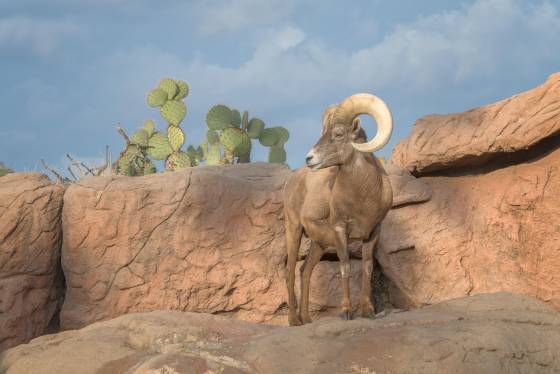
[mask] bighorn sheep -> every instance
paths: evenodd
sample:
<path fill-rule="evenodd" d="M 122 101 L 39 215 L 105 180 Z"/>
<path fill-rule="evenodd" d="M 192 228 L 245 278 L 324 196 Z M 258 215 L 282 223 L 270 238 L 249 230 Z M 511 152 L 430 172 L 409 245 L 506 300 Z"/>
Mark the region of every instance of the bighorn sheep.
<path fill-rule="evenodd" d="M 381 223 L 392 205 L 392 191 L 389 179 L 379 161 L 372 153 L 387 144 L 392 132 L 392 116 L 386 104 L 375 96 L 363 93 L 350 96 L 338 105 L 332 105 L 324 112 L 322 136 L 308 154 L 306 160 L 307 167 L 300 168 L 291 175 L 284 188 L 284 208 L 287 254 L 287 281 L 290 326 L 311 322 L 308 308 L 310 279 L 313 269 L 327 249 L 335 248 L 339 259 L 343 293 L 341 318 L 352 319 L 352 308 L 349 295 L 349 283 L 350 267 L 348 245 L 362 244 L 362 282 L 360 302 L 361 316 L 372 317 L 375 313 L 371 298 L 371 279 L 373 264 L 373 250 L 378 240 Z M 312 240 L 310 251 L 301 269 L 300 312 L 296 314 L 295 270 L 301 238 L 303 233 Z M 362 114 L 368 114 L 376 120 L 378 127 L 377 135 L 369 143 L 357 117 Z"/>

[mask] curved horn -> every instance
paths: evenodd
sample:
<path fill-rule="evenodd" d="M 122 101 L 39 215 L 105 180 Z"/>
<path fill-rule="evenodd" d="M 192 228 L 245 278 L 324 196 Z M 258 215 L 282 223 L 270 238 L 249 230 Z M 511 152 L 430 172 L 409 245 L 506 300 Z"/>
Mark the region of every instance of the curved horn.
<path fill-rule="evenodd" d="M 377 124 L 378 128 L 376 136 L 368 142 L 364 143 L 351 143 L 356 150 L 363 152 L 373 152 L 380 149 L 388 143 L 392 133 L 392 116 L 390 111 L 386 104 L 379 98 L 373 95 L 365 93 L 359 93 L 351 96 L 344 100 L 336 109 L 332 118 L 333 122 L 346 124 L 350 125 L 356 117 L 362 114 L 367 114 L 374 118 Z"/>
<path fill-rule="evenodd" d="M 325 132 L 327 124 L 332 122 L 332 119 L 335 112 L 338 106 L 337 104 L 332 104 L 325 110 L 323 114 L 322 121 L 323 133 Z"/>

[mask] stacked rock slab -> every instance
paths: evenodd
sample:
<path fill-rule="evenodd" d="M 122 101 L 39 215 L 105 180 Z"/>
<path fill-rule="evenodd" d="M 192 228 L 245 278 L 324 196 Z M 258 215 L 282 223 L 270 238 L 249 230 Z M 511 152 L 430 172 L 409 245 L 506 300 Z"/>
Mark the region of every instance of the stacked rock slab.
<path fill-rule="evenodd" d="M 503 101 L 458 114 L 425 117 L 417 122 L 410 137 L 395 146 L 392 161 L 417 175 L 431 190 L 432 196 L 429 201 L 392 210 L 383 224 L 382 234 L 378 257 L 385 273 L 395 287 L 394 299 L 401 305 L 415 306 L 482 292 L 511 291 L 536 297 L 560 309 L 560 205 L 560 74 L 554 74 L 541 86 Z"/>
<path fill-rule="evenodd" d="M 479 165 L 483 165 L 490 160 L 506 156 L 510 153 L 524 150 L 533 147 L 543 140 L 560 133 L 560 72 L 550 76 L 543 85 L 499 102 L 464 112 L 446 115 L 428 115 L 418 120 L 413 127 L 411 135 L 396 145 L 391 158 L 392 162 L 402 166 L 416 175 L 423 175 L 429 172 Z"/>
<path fill-rule="evenodd" d="M 170 311 L 130 314 L 108 321 L 93 324 L 82 329 L 37 338 L 29 344 L 13 348 L 0 355 L 0 372 L 8 374 L 29 373 L 57 374 L 62 373 L 129 373 L 133 374 L 218 373 L 228 374 L 251 373 L 273 374 L 278 373 L 403 373 L 478 373 L 482 374 L 521 373 L 560 373 L 560 314 L 541 302 L 524 296 L 501 293 L 481 295 L 448 301 L 409 312 L 391 313 L 382 318 L 345 321 L 335 318 L 326 318 L 312 324 L 300 327 L 274 326 L 237 321 L 218 316 Z"/>
<path fill-rule="evenodd" d="M 0 178 L 0 351 L 27 341 L 46 332 L 59 307 L 62 294 L 62 274 L 60 269 L 61 225 L 62 204 L 64 189 L 62 185 L 52 183 L 46 176 L 36 173 L 10 173 Z"/>

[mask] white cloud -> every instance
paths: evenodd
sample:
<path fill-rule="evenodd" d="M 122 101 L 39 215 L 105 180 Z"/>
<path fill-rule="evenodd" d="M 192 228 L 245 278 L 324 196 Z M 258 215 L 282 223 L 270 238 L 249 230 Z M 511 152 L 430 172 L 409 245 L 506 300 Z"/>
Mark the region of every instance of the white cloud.
<path fill-rule="evenodd" d="M 28 17 L 10 17 L 6 18 L 0 18 L 0 47 L 4 49 L 5 47 L 22 49 L 40 57 L 47 57 L 54 53 L 60 46 L 64 39 L 75 35 L 80 32 L 80 28 L 74 23 L 67 21 L 57 21 L 40 19 L 36 19 Z"/>
<path fill-rule="evenodd" d="M 164 75 L 188 80 L 192 92 L 187 99 L 188 113 L 185 126 L 190 142 L 197 142 L 204 132 L 204 113 L 212 105 L 222 103 L 251 111 L 251 115 L 262 117 L 269 125 L 285 124 L 293 134 L 288 146 L 298 161 L 315 141 L 320 128 L 320 120 L 323 109 L 332 102 L 359 91 L 373 92 L 384 98 L 392 95 L 396 116 L 406 117 L 407 123 L 399 122 L 395 137 L 404 136 L 413 119 L 430 111 L 421 103 L 442 101 L 453 95 L 462 106 L 470 92 L 487 89 L 486 82 L 515 79 L 554 62 L 560 67 L 555 45 L 560 45 L 560 22 L 559 7 L 547 1 L 528 6 L 517 0 L 479 0 L 455 11 L 442 12 L 420 18 L 413 22 L 396 27 L 381 40 L 346 54 L 351 44 L 342 48 L 315 37 L 294 24 L 258 28 L 258 35 L 247 35 L 258 42 L 252 54 L 237 66 L 225 65 L 220 61 L 210 61 L 199 51 L 193 60 L 186 60 L 173 51 L 162 50 L 155 46 L 133 47 L 109 54 L 100 61 L 92 61 L 83 71 L 84 80 L 89 79 L 88 104 L 74 108 L 73 126 L 104 126 L 114 144 L 121 142 L 114 133 L 113 125 L 120 121 L 128 131 L 139 125 L 147 117 L 158 118 L 157 112 L 144 106 L 145 95 Z M 43 87 L 38 98 L 58 94 L 47 87 Z M 224 32 L 218 28 L 206 32 Z"/>
<path fill-rule="evenodd" d="M 243 30 L 253 30 L 260 27 L 272 25 L 289 17 L 292 13 L 295 7 L 295 0 L 270 0 L 266 1 L 260 0 L 200 0 L 195 3 L 195 11 L 199 20 L 199 28 L 202 33 L 208 35 L 212 35 Z"/>

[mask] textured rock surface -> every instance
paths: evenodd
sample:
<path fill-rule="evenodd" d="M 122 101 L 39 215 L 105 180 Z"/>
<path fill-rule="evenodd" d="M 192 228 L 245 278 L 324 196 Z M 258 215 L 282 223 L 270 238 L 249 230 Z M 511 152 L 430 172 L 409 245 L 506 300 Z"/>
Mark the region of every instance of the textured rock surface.
<path fill-rule="evenodd" d="M 62 263 L 67 283 L 67 292 L 61 315 L 62 328 L 74 328 L 127 313 L 163 309 L 229 314 L 238 318 L 256 321 L 271 320 L 283 305 L 285 289 L 283 274 L 284 248 L 283 237 L 281 191 L 285 178 L 291 172 L 288 168 L 267 164 L 190 168 L 183 171 L 135 178 L 119 177 L 91 178 L 69 187 L 65 194 L 63 215 L 64 235 Z"/>
<path fill-rule="evenodd" d="M 0 178 L 0 350 L 25 342 L 44 333 L 59 306 L 62 288 L 60 267 L 61 221 L 63 186 L 51 183 L 46 176 L 36 173 L 11 173 Z"/>
<path fill-rule="evenodd" d="M 61 316 L 62 328 L 78 328 L 92 322 L 112 318 L 125 313 L 165 309 L 226 314 L 240 319 L 284 324 L 286 296 L 284 276 L 285 249 L 282 210 L 281 190 L 290 169 L 263 163 L 228 167 L 207 167 L 137 178 L 116 177 L 90 178 L 70 186 L 64 197 L 63 221 L 64 227 L 63 266 L 67 282 L 67 293 Z M 339 306 L 340 294 L 337 262 L 323 261 L 314 275 L 311 295 L 312 309 L 326 315 L 335 313 Z M 394 166 L 391 180 L 403 189 L 401 203 L 424 201 L 429 195 L 428 186 L 417 181 L 404 170 Z M 356 262 L 352 268 L 353 294 L 359 293 L 360 267 Z M 305 254 L 308 242 L 304 240 L 300 253 Z"/>
<path fill-rule="evenodd" d="M 449 174 L 420 178 L 432 190 L 432 198 L 427 202 L 395 209 L 390 212 L 382 226 L 381 243 L 378 249 L 378 259 L 385 273 L 394 286 L 392 296 L 397 305 L 415 306 L 482 292 L 511 291 L 536 297 L 560 309 L 560 183 L 560 137 L 556 136 L 545 141 L 527 151 L 515 153 L 506 159 L 480 167 L 460 170 Z"/>
<path fill-rule="evenodd" d="M 544 139 L 560 132 L 560 72 L 551 76 L 543 85 L 505 100 L 461 113 L 446 115 L 429 115 L 417 121 L 410 136 L 395 146 L 391 161 L 404 167 L 416 175 L 433 171 L 468 165 L 480 165 L 500 154 L 526 149 Z"/>
<path fill-rule="evenodd" d="M 337 318 L 326 318 L 304 327 L 277 327 L 253 324 L 210 315 L 164 311 L 126 315 L 113 320 L 94 324 L 82 329 L 37 338 L 29 344 L 10 349 L 0 356 L 0 371 L 8 374 L 25 373 L 72 373 L 79 374 L 122 373 L 140 374 L 233 373 L 379 373 L 478 373 L 482 374 L 519 373 L 551 373 L 560 371 L 560 314 L 540 302 L 523 296 L 502 293 L 481 295 L 449 301 L 410 312 L 395 313 L 373 320 L 343 321 Z"/>

